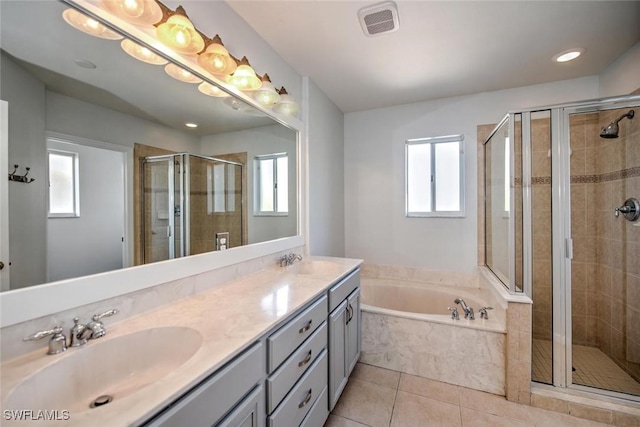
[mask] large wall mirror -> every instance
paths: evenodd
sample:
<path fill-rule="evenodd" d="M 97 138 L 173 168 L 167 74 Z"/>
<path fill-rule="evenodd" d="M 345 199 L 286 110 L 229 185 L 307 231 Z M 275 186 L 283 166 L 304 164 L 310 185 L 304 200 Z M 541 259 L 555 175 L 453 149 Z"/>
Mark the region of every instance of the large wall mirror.
<path fill-rule="evenodd" d="M 113 41 L 84 34 L 66 23 L 62 13 L 71 6 L 57 1 L 4 1 L 0 3 L 1 59 L 1 99 L 8 103 L 8 158 L 1 159 L 17 177 L 29 172 L 24 182 L 9 180 L 8 191 L 10 282 L 2 282 L 3 292 L 180 257 L 184 257 L 300 235 L 298 132 L 232 95 L 219 97 L 209 95 L 221 91 L 172 63 L 154 66 L 133 58 L 122 49 L 126 34 Z M 193 83 L 180 81 L 168 74 L 173 68 L 183 80 L 194 79 Z"/>

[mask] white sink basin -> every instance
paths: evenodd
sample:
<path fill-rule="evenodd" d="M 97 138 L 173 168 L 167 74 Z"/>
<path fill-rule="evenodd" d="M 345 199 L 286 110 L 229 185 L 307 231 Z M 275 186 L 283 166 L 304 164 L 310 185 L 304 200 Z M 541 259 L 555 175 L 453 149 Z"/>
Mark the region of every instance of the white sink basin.
<path fill-rule="evenodd" d="M 9 395 L 5 403 L 5 409 L 68 409 L 72 414 L 90 410 L 90 404 L 97 398 L 104 395 L 109 395 L 116 401 L 152 384 L 170 373 L 190 359 L 201 346 L 202 336 L 194 329 L 183 327 L 163 327 L 145 330 L 112 338 L 107 337 L 94 341 L 89 341 L 85 348 L 71 348 L 61 355 L 44 357 L 60 357 L 57 361 L 32 374 L 20 383 Z"/>
<path fill-rule="evenodd" d="M 310 260 L 306 260 L 294 264 L 286 268 L 287 272 L 294 274 L 318 276 L 324 277 L 325 276 L 334 276 L 344 272 L 344 267 L 339 264 L 330 261 Z"/>

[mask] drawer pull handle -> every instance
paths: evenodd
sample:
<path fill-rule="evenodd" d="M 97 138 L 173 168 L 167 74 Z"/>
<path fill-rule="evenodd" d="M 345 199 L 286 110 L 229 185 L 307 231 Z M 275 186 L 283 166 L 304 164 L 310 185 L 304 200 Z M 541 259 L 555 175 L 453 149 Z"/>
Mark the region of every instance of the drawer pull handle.
<path fill-rule="evenodd" d="M 312 396 L 312 389 L 310 389 L 304 401 L 300 402 L 298 406 L 299 409 L 302 408 L 307 405 L 310 401 Z"/>
<path fill-rule="evenodd" d="M 304 366 L 310 362 L 312 357 L 312 350 L 309 350 L 308 355 L 305 357 L 306 358 L 298 363 L 298 367 L 300 367 Z"/>
<path fill-rule="evenodd" d="M 301 334 L 304 333 L 310 329 L 312 324 L 312 320 L 309 320 L 307 324 L 303 327 L 299 329 L 299 333 Z"/>

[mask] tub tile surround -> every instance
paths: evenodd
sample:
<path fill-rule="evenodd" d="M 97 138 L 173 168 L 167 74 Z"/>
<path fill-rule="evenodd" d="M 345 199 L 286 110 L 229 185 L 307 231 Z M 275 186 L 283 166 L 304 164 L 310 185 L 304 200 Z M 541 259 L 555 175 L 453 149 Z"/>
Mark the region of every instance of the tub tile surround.
<path fill-rule="evenodd" d="M 622 426 L 638 426 L 637 419 L 630 413 L 623 413 L 612 411 L 608 414 L 595 414 L 578 406 L 570 413 L 568 404 L 565 411 L 552 410 L 544 405 L 531 406 L 507 401 L 504 397 L 395 371 L 368 365 L 361 362 L 356 367 L 336 407 L 324 427 L 393 427 L 416 426 L 503 426 L 507 427 L 524 426 L 557 427 L 561 426 L 592 427 L 609 425 Z M 358 398 L 364 394 L 368 397 L 366 399 Z M 380 378 L 388 379 L 381 383 Z M 591 418 L 600 418 L 601 422 Z M 391 377 L 395 381 L 388 381 Z"/>
<path fill-rule="evenodd" d="M 452 384 L 460 385 L 497 394 L 505 395 L 507 390 L 506 375 L 507 371 L 505 326 L 489 330 L 477 328 L 475 322 L 481 322 L 475 306 L 477 321 L 451 321 L 447 315 L 434 316 L 433 322 L 422 322 L 419 328 L 415 327 L 416 317 L 409 312 L 406 319 L 386 309 L 370 311 L 366 309 L 362 312 L 363 336 L 361 361 L 366 364 L 399 371 Z M 501 324 L 505 325 L 504 310 L 509 306 L 504 295 L 494 289 L 494 285 L 485 279 L 479 271 L 472 273 L 457 273 L 401 266 L 380 265 L 364 263 L 361 268 L 361 274 L 364 294 L 368 279 L 376 279 L 381 282 L 395 281 L 422 286 L 436 285 L 436 289 L 452 288 L 478 295 L 483 302 L 497 309 L 489 313 L 492 319 L 498 319 Z M 453 292 L 450 305 L 454 305 L 455 292 Z M 517 364 L 518 368 L 525 368 L 525 364 Z M 447 319 L 440 322 L 436 317 Z"/>
<path fill-rule="evenodd" d="M 312 274 L 296 274 L 290 270 L 274 266 L 272 256 L 269 268 L 214 287 L 126 320 L 107 324 L 108 332 L 107 340 L 152 328 L 167 327 L 188 327 L 197 331 L 202 337 L 202 345 L 187 362 L 160 380 L 149 385 L 141 391 L 128 395 L 126 399 L 116 400 L 102 408 L 72 414 L 72 418 L 64 425 L 89 425 L 99 416 L 103 425 L 132 425 L 139 420 L 160 410 L 250 345 L 267 331 L 275 327 L 288 316 L 326 291 L 327 287 L 341 276 L 357 267 L 361 260 L 318 257 L 311 260 L 330 261 L 340 267 L 330 272 L 323 271 Z M 43 347 L 34 352 L 2 364 L 2 403 L 7 398 L 8 392 L 28 375 L 53 363 L 63 356 L 46 356 Z M 91 343 L 87 345 L 101 345 L 105 338 L 98 343 Z M 69 349 L 73 352 L 82 349 Z"/>
<path fill-rule="evenodd" d="M 4 362 L 46 347 L 46 340 L 30 342 L 22 342 L 23 337 L 30 335 L 37 331 L 49 329 L 57 325 L 61 325 L 66 332 L 74 325 L 72 319 L 77 316 L 84 322 L 89 321 L 93 315 L 114 308 L 118 308 L 119 312 L 116 316 L 106 319 L 105 324 L 113 324 L 157 308 L 211 289 L 246 276 L 250 275 L 277 265 L 279 257 L 287 253 L 306 253 L 304 246 L 257 258 L 204 273 L 169 282 L 156 286 L 61 312 L 9 326 L 0 329 L 0 360 Z"/>
<path fill-rule="evenodd" d="M 413 320 L 367 312 L 362 312 L 362 350 L 361 361 L 367 364 L 403 372 L 452 384 L 461 385 L 498 394 L 505 394 L 505 337 L 503 333 L 478 330 L 426 322 L 418 329 Z"/>

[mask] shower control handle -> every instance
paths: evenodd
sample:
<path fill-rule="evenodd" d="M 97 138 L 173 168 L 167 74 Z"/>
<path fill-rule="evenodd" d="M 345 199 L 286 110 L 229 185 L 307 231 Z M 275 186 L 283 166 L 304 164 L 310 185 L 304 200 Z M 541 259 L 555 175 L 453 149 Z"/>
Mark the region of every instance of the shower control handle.
<path fill-rule="evenodd" d="M 622 213 L 626 220 L 633 222 L 636 221 L 640 218 L 640 203 L 637 199 L 633 198 L 628 198 L 622 206 L 615 209 L 615 216 L 618 217 Z"/>

